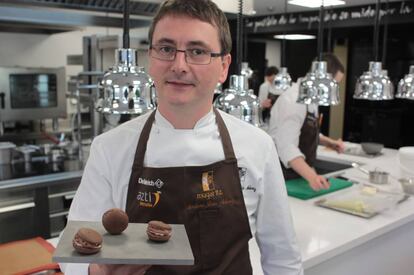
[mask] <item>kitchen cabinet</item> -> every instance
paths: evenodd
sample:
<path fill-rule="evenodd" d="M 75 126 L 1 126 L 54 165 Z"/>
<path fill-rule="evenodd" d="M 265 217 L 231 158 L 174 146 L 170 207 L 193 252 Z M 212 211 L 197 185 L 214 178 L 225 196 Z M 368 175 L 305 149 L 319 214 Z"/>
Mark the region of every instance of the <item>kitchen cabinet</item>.
<path fill-rule="evenodd" d="M 66 223 L 66 218 L 70 205 L 72 199 L 81 179 L 82 171 L 77 171 L 67 172 L 31 177 L 0 181 L 0 243 L 30 238 L 38 236 L 45 238 L 57 236 L 64 227 Z"/>

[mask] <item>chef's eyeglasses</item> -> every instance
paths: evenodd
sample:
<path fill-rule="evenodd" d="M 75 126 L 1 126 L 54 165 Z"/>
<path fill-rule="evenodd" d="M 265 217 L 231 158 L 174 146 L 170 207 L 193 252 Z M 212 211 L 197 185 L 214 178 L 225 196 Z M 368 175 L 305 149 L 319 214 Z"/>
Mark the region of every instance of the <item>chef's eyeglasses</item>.
<path fill-rule="evenodd" d="M 203 65 L 210 64 L 212 58 L 224 56 L 224 53 L 214 53 L 204 49 L 200 48 L 191 48 L 183 50 L 180 50 L 174 47 L 165 45 L 150 45 L 150 56 L 157 59 L 167 61 L 171 61 L 175 60 L 177 52 L 183 52 L 185 56 L 185 59 L 188 64 Z"/>

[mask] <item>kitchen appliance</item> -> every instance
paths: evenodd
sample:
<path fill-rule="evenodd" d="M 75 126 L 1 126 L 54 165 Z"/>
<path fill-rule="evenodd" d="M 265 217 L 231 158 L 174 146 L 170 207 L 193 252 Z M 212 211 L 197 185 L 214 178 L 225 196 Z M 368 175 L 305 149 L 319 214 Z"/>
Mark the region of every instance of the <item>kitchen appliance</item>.
<path fill-rule="evenodd" d="M 34 120 L 50 118 L 62 118 L 66 117 L 66 99 L 65 90 L 66 81 L 64 68 L 35 68 L 13 67 L 0 67 L 0 121 Z"/>

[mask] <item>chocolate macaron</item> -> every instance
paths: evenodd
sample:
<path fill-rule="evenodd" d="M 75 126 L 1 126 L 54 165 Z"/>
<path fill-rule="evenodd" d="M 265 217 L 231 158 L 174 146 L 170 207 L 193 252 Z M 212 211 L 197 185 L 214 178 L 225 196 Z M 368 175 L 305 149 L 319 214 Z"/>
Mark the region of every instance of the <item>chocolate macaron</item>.
<path fill-rule="evenodd" d="M 94 254 L 100 251 L 100 250 L 102 246 L 102 236 L 96 231 L 92 229 L 88 228 L 80 228 L 75 235 L 73 240 L 72 243 L 76 251 L 82 254 Z"/>
<path fill-rule="evenodd" d="M 172 227 L 169 225 L 161 221 L 151 221 L 148 223 L 147 230 L 147 234 L 148 238 L 152 241 L 159 242 L 165 242 L 169 240 L 172 234 Z"/>
<path fill-rule="evenodd" d="M 113 235 L 117 235 L 120 234 L 127 228 L 129 221 L 128 215 L 122 210 L 118 208 L 112 208 L 105 212 L 102 217 L 102 223 L 107 232 Z"/>

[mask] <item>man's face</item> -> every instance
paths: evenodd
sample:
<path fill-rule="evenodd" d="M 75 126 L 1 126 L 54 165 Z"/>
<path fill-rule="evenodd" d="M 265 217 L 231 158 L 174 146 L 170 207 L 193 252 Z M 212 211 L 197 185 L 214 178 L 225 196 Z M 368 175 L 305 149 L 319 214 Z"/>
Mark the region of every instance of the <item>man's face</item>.
<path fill-rule="evenodd" d="M 149 56 L 149 73 L 153 79 L 157 90 L 158 102 L 160 108 L 176 107 L 209 108 L 212 103 L 214 90 L 218 82 L 223 83 L 227 77 L 228 70 L 231 60 L 230 54 L 223 57 L 212 57 L 210 64 L 204 65 L 187 64 L 184 52 L 177 52 L 175 60 L 171 61 L 160 60 Z M 221 48 L 218 31 L 216 27 L 208 23 L 193 18 L 180 16 L 166 16 L 156 24 L 153 35 L 152 45 L 162 45 L 175 48 L 179 50 L 192 49 L 200 49 L 215 53 L 221 52 Z"/>

